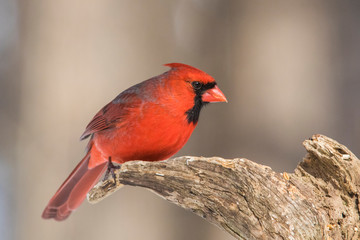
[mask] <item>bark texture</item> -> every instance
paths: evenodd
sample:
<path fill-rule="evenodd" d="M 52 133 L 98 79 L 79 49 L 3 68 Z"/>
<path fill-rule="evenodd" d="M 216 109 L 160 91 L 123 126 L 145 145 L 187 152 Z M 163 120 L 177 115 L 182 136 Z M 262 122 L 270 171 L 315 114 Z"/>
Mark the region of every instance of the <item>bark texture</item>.
<path fill-rule="evenodd" d="M 226 159 L 215 157 L 210 158 L 196 157 L 181 157 L 159 162 L 134 161 L 123 164 L 120 170 L 116 171 L 117 185 L 111 179 L 100 183 L 92 189 L 88 195 L 89 202 L 96 203 L 120 188 L 122 184 L 143 187 L 150 189 L 167 200 L 193 212 L 225 230 L 238 239 L 360 239 L 359 233 L 360 205 L 359 200 L 360 178 L 360 163 L 356 156 L 344 146 L 333 140 L 322 135 L 315 135 L 303 143 L 308 153 L 292 174 L 276 173 L 269 167 L 255 163 L 244 158 Z"/>

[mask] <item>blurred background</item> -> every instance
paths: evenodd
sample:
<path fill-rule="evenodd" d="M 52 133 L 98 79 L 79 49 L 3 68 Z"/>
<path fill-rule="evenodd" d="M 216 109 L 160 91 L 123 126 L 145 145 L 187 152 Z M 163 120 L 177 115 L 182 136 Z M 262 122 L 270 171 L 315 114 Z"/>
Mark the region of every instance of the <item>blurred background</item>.
<path fill-rule="evenodd" d="M 96 239 L 199 240 L 232 239 L 231 236 L 197 216 L 167 202 L 146 189 L 127 187 L 96 205 L 85 203 L 65 222 L 45 221 L 40 216 L 49 199 L 82 157 L 86 143 L 78 140 L 88 122 L 98 110 L 127 87 L 168 70 L 162 63 L 183 62 L 204 70 L 214 77 L 229 100 L 229 104 L 211 104 L 202 113 L 199 125 L 186 145 L 177 155 L 221 156 L 226 158 L 243 157 L 271 166 L 275 170 L 292 172 L 305 153 L 301 143 L 313 134 L 322 133 L 343 143 L 359 156 L 360 152 L 360 43 L 360 3 L 355 1 L 316 1 L 166 0 L 104 0 L 54 1 L 40 0 L 26 1 L 0 0 L 0 235 L 2 240 L 19 239 Z"/>

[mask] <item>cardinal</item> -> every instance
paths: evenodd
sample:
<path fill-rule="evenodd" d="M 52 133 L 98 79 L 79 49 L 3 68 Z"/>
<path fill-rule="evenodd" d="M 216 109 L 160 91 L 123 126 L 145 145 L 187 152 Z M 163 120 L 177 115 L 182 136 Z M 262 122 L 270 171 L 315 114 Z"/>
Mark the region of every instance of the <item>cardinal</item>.
<path fill-rule="evenodd" d="M 207 104 L 213 102 L 227 102 L 226 98 L 217 85 L 213 77 L 194 67 L 180 63 L 164 64 L 171 68 L 169 71 L 135 85 L 122 92 L 96 114 L 87 126 L 80 139 L 90 138 L 85 156 L 75 168 L 50 200 L 41 217 L 45 219 L 65 220 L 84 200 L 88 192 L 99 180 L 104 173 L 108 175 L 111 171 L 114 177 L 114 169 L 119 168 L 112 163 L 121 164 L 131 160 L 158 161 L 168 159 L 182 148 L 189 138 L 198 122 L 201 109 Z"/>

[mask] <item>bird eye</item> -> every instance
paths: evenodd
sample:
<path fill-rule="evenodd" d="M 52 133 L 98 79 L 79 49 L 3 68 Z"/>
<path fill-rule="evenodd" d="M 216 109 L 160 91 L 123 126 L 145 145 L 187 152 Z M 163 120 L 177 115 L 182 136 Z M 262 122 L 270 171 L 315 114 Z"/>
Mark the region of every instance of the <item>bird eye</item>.
<path fill-rule="evenodd" d="M 196 89 L 196 90 L 201 88 L 202 86 L 202 84 L 201 83 L 197 81 L 194 81 L 191 83 L 194 89 Z"/>

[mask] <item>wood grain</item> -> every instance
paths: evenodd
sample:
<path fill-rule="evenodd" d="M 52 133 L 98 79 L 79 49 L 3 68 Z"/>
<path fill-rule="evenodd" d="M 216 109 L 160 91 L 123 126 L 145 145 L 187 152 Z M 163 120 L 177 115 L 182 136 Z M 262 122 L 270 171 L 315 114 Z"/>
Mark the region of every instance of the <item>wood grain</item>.
<path fill-rule="evenodd" d="M 120 188 L 122 184 L 148 188 L 169 201 L 191 211 L 223 229 L 238 239 L 359 239 L 360 220 L 359 199 L 360 177 L 360 163 L 356 156 L 345 147 L 334 140 L 322 135 L 315 135 L 310 139 L 303 142 L 308 153 L 299 164 L 293 173 L 276 173 L 269 167 L 255 163 L 244 158 L 228 159 L 217 157 L 208 158 L 198 157 L 180 157 L 159 162 L 134 161 L 123 164 L 120 170 L 116 171 L 117 185 L 111 179 L 98 184 L 89 192 L 88 197 L 89 202 L 96 203 Z"/>

